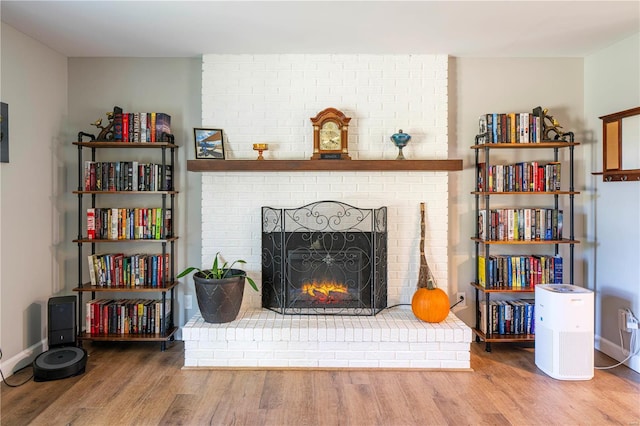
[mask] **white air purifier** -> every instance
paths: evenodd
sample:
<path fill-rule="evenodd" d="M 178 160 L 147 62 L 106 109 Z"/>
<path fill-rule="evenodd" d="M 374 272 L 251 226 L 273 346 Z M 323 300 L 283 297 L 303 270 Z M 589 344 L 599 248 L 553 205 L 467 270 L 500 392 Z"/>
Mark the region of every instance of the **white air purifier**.
<path fill-rule="evenodd" d="M 589 380 L 593 378 L 594 372 L 594 295 L 592 291 L 574 285 L 560 284 L 544 284 L 535 286 L 535 365 L 550 377 L 561 380 Z"/>

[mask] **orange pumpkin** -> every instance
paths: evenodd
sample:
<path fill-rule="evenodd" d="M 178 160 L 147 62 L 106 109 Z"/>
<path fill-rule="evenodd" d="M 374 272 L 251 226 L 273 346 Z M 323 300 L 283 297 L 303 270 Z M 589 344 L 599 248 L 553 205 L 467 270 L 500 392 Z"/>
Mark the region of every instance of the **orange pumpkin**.
<path fill-rule="evenodd" d="M 411 304 L 414 315 L 421 320 L 430 323 L 438 323 L 446 319 L 450 310 L 448 295 L 443 290 L 436 287 L 429 288 L 425 287 L 417 289 L 412 298 L 412 302 Z"/>

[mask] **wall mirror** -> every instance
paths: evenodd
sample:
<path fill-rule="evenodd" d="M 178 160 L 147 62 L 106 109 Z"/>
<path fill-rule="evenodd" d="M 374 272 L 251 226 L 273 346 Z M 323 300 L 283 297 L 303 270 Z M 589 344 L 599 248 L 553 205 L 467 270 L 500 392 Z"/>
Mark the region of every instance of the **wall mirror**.
<path fill-rule="evenodd" d="M 640 181 L 640 107 L 630 109 L 599 117 L 603 122 L 603 171 L 593 174 L 603 174 L 603 181 Z"/>

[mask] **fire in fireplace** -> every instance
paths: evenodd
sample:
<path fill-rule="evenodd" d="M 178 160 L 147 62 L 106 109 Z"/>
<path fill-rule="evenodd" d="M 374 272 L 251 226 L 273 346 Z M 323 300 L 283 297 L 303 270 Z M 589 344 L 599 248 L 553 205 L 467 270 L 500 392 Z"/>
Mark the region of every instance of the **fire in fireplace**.
<path fill-rule="evenodd" d="M 386 208 L 362 209 L 336 201 L 322 201 L 292 209 L 276 209 L 263 206 L 262 213 L 263 226 L 262 241 L 263 265 L 262 269 L 263 289 L 262 306 L 284 314 L 315 314 L 374 315 L 386 307 L 387 255 Z"/>

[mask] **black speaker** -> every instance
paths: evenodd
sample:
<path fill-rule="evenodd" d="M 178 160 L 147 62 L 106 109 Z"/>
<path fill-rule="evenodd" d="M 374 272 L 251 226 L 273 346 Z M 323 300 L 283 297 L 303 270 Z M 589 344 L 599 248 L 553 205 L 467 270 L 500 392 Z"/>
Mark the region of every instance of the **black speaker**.
<path fill-rule="evenodd" d="M 48 302 L 48 332 L 49 350 L 40 354 L 33 362 L 34 380 L 38 382 L 66 378 L 84 373 L 87 360 L 87 351 L 75 346 L 76 338 L 76 296 L 51 297 Z"/>

